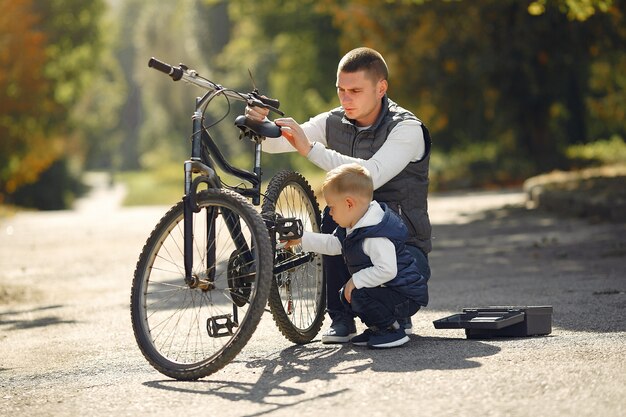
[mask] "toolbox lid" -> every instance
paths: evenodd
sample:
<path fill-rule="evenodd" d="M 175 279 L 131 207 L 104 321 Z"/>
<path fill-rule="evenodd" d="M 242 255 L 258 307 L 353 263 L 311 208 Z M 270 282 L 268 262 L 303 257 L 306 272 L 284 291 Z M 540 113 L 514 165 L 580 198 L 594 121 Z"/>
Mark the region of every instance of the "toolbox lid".
<path fill-rule="evenodd" d="M 433 322 L 435 328 L 442 329 L 479 329 L 498 330 L 524 321 L 526 314 L 552 314 L 552 306 L 526 306 L 522 307 L 514 306 L 490 306 L 492 307 L 464 308 L 462 313 L 453 315 L 437 320 Z"/>

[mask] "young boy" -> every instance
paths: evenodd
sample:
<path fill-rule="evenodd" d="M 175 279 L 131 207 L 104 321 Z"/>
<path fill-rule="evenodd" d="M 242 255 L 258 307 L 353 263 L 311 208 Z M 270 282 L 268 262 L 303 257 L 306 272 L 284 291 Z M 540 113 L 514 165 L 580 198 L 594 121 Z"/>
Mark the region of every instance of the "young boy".
<path fill-rule="evenodd" d="M 341 300 L 355 316 L 359 317 L 369 329 L 357 336 L 350 334 L 352 344 L 374 348 L 389 348 L 403 345 L 410 340 L 396 319 L 412 316 L 419 310 L 427 284 L 427 279 L 419 273 L 416 262 L 405 246 L 408 231 L 402 220 L 384 204 L 373 201 L 373 183 L 368 170 L 357 164 L 353 163 L 340 166 L 328 172 L 322 187 L 322 191 L 333 219 L 339 225 L 333 234 L 324 234 L 305 232 L 302 238 L 288 242 L 287 247 L 302 243 L 302 250 L 331 255 L 343 254 L 351 276 L 339 294 Z"/>

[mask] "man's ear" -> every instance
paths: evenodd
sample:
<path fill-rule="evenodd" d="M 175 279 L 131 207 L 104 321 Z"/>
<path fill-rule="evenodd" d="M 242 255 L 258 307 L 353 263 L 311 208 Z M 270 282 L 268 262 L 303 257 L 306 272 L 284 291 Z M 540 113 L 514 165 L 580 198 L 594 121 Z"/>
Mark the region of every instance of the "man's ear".
<path fill-rule="evenodd" d="M 388 88 L 388 84 L 387 80 L 383 79 L 382 79 L 378 81 L 377 86 L 377 93 L 379 98 L 382 98 L 386 93 Z"/>

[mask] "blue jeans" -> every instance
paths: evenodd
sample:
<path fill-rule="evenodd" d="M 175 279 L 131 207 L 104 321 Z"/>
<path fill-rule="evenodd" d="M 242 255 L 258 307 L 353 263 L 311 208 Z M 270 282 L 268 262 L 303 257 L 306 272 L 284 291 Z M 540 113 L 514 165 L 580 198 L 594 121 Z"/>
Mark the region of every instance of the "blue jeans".
<path fill-rule="evenodd" d="M 338 296 L 340 290 L 350 278 L 350 276 L 342 255 L 333 256 L 323 255 L 323 272 L 325 277 L 327 301 L 327 311 L 332 321 L 341 320 L 353 320 L 355 315 L 354 311 L 343 304 Z M 431 274 L 427 256 L 418 248 L 414 246 L 408 245 L 406 246 L 416 259 L 419 271 L 425 278 L 429 279 Z M 323 212 L 322 221 L 320 227 L 321 233 L 331 234 L 338 226 L 329 214 L 329 209 L 327 206 Z"/>
<path fill-rule="evenodd" d="M 323 255 L 323 272 L 326 284 L 327 311 L 332 321 L 350 321 L 354 319 L 354 314 L 342 304 L 338 295 L 340 290 L 350 278 L 349 272 L 341 255 L 333 256 Z M 329 213 L 329 208 L 325 207 L 322 216 L 322 221 L 320 227 L 321 233 L 332 234 L 338 225 L 334 221 Z"/>
<path fill-rule="evenodd" d="M 400 318 L 405 318 L 414 315 L 420 308 L 419 304 L 390 287 L 375 287 L 369 288 L 353 289 L 351 303 L 350 305 L 341 292 L 340 298 L 346 309 L 350 310 L 353 314 L 357 316 L 369 327 L 375 327 L 383 329 L 388 327 Z"/>

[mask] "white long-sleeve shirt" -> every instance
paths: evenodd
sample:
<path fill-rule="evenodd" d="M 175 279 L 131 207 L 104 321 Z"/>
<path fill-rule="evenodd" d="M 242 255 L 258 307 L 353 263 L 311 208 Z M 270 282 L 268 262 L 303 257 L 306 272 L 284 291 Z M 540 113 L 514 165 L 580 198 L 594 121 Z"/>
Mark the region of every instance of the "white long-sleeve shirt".
<path fill-rule="evenodd" d="M 399 122 L 390 132 L 386 141 L 376 153 L 368 160 L 347 156 L 327 148 L 326 121 L 330 113 L 326 112 L 312 118 L 300 126 L 309 140 L 314 144 L 307 157 L 314 164 L 327 171 L 343 164 L 355 162 L 365 167 L 371 174 L 375 189 L 379 188 L 397 175 L 411 162 L 418 161 L 423 157 L 425 150 L 425 143 L 421 123 L 415 120 L 407 120 Z M 269 138 L 263 142 L 263 151 L 270 153 L 279 153 L 296 151 L 284 137 L 279 138 Z"/>
<path fill-rule="evenodd" d="M 370 257 L 373 266 L 362 269 L 354 274 L 352 278 L 356 288 L 370 288 L 380 286 L 396 277 L 397 273 L 397 262 L 394 244 L 389 239 L 381 237 L 365 238 L 363 242 L 363 252 Z M 329 255 L 339 255 L 342 251 L 341 243 L 334 234 L 324 234 L 305 231 L 302 238 L 302 249 L 306 252 L 314 252 Z M 346 229 L 347 235 L 359 228 L 376 225 L 381 221 L 384 215 L 384 211 L 376 201 L 372 201 L 363 217 L 351 228 Z"/>

